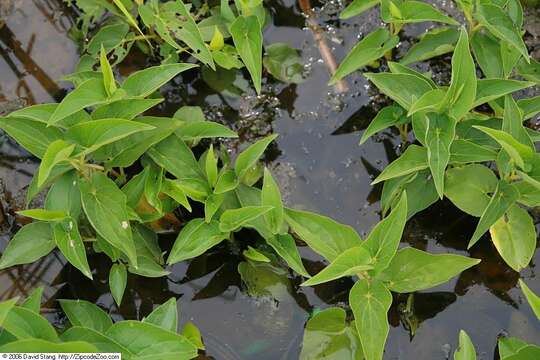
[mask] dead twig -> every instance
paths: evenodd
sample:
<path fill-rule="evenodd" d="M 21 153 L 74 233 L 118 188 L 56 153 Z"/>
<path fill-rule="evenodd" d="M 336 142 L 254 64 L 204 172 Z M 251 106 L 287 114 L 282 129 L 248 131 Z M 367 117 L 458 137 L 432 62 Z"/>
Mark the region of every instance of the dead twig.
<path fill-rule="evenodd" d="M 308 26 L 312 32 L 315 41 L 318 47 L 322 58 L 332 77 L 336 71 L 338 66 L 324 35 L 324 31 L 318 24 L 314 17 L 314 14 L 311 7 L 310 0 L 299 0 L 299 6 L 306 16 Z M 335 84 L 336 92 L 343 93 L 349 90 L 346 82 L 342 80 L 338 80 Z"/>

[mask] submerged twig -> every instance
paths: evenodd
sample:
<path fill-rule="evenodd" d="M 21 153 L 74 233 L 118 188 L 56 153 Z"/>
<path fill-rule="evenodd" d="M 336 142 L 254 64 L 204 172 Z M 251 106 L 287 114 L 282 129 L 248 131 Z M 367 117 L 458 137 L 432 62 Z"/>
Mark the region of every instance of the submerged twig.
<path fill-rule="evenodd" d="M 314 18 L 313 12 L 311 8 L 310 0 L 298 0 L 301 9 L 306 16 L 308 26 L 312 32 L 314 39 L 317 44 L 320 54 L 332 77 L 336 71 L 338 66 L 330 48 L 328 45 L 324 36 L 324 31 L 318 24 Z M 342 80 L 335 81 L 335 89 L 340 93 L 346 92 L 349 90 L 346 82 Z"/>

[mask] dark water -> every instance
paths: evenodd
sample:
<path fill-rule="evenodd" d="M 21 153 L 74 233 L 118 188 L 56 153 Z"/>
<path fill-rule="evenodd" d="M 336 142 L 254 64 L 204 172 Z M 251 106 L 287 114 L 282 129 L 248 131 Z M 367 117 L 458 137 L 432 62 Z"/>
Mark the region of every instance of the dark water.
<path fill-rule="evenodd" d="M 284 42 L 301 50 L 306 66 L 307 81 L 298 85 L 285 85 L 266 78 L 262 96 L 256 97 L 252 91 L 239 97 L 218 94 L 202 80 L 200 73 L 193 72 L 167 86 L 162 93 L 168 101 L 155 113 L 169 116 L 181 105 L 201 105 L 210 119 L 228 124 L 241 134 L 241 141 L 227 144 L 233 149 L 241 149 L 250 141 L 271 132 L 280 134 L 276 144 L 267 155 L 268 165 L 278 177 L 287 205 L 321 213 L 354 227 L 364 236 L 380 218 L 380 188 L 368 184 L 399 152 L 399 137 L 389 129 L 360 147 L 358 141 L 362 131 L 384 102 L 359 74 L 347 78 L 348 92 L 340 94 L 327 85 L 328 73 L 304 18 L 293 0 L 271 2 L 273 24 L 265 30 L 265 43 Z M 27 294 L 36 286 L 44 286 L 47 301 L 45 307 L 51 320 L 60 325 L 65 321 L 57 310 L 56 298 L 81 298 L 96 302 L 118 318 L 140 319 L 170 297 L 177 297 L 182 323 L 193 321 L 202 331 L 207 356 L 217 359 L 297 359 L 305 323 L 312 311 L 336 305 L 345 306 L 352 280 L 347 279 L 312 288 L 299 288 L 300 279 L 283 270 L 264 267 L 252 270 L 264 286 L 259 289 L 247 288 L 236 269 L 242 261 L 240 249 L 223 244 L 196 259 L 175 265 L 169 278 L 153 279 L 131 276 L 122 306 L 118 310 L 107 290 L 108 259 L 92 254 L 89 260 L 95 271 L 94 282 L 83 277 L 58 254 L 53 254 L 31 265 L 13 268 L 0 273 L 0 299 Z M 407 299 L 406 295 L 396 296 L 389 317 L 391 328 L 384 359 L 446 359 L 448 351 L 455 349 L 459 329 L 466 329 L 476 345 L 481 359 L 494 359 L 497 336 L 503 332 L 540 344 L 540 326 L 516 285 L 519 275 L 506 266 L 488 239 L 484 239 L 468 253 L 465 247 L 477 221 L 459 212 L 449 202 L 441 202 L 414 217 L 407 226 L 402 242 L 434 253 L 451 252 L 483 259 L 481 263 L 444 285 L 414 295 L 417 329 L 411 338 L 410 323 L 400 310 Z M 77 59 L 77 46 L 66 35 L 76 16 L 59 0 L 0 0 L 1 4 L 14 3 L 0 32 L 0 100 L 24 99 L 28 104 L 57 101 L 65 94 L 66 84 L 57 81 L 73 70 Z M 0 215 L 3 247 L 17 226 L 13 212 L 21 207 L 25 188 L 37 163 L 3 136 L 0 151 Z M 349 21 L 338 21 L 336 15 L 341 8 L 339 3 L 314 3 L 316 20 L 328 35 L 327 40 L 339 61 L 358 39 L 379 24 L 374 11 Z M 535 265 L 540 259 L 538 251 L 530 267 L 520 273 L 534 291 L 540 293 L 540 280 L 535 273 Z M 324 266 L 316 255 L 303 247 L 301 251 L 309 271 L 315 273 Z M 120 69 L 123 74 L 145 65 L 143 55 L 134 53 Z M 448 79 L 448 57 L 431 64 L 437 79 Z M 406 27 L 402 50 L 408 47 L 407 37 L 418 35 L 426 28 L 418 26 Z M 256 233 L 244 232 L 238 236 L 240 246 L 258 241 Z M 161 242 L 164 250 L 171 246 L 174 236 L 163 236 Z M 437 5 L 455 14 L 451 4 L 438 1 Z M 239 75 L 235 83 L 241 86 L 246 81 Z"/>

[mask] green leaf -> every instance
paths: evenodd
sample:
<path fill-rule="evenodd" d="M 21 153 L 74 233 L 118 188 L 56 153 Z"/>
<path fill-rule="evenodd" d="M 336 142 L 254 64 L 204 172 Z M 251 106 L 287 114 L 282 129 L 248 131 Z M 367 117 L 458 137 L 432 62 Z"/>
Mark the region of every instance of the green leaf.
<path fill-rule="evenodd" d="M 192 322 L 187 322 L 184 326 L 181 332 L 182 335 L 186 337 L 189 341 L 199 349 L 201 350 L 205 350 L 205 347 L 202 341 L 202 339 L 200 331 Z"/>
<path fill-rule="evenodd" d="M 241 208 L 235 209 L 228 209 L 223 212 L 219 220 L 219 227 L 220 231 L 224 233 L 229 232 L 235 231 L 239 229 L 244 226 L 248 225 L 252 221 L 274 209 L 272 206 L 246 206 Z"/>
<path fill-rule="evenodd" d="M 15 298 L 7 300 L 0 302 L 0 326 L 3 326 L 3 324 L 7 316 L 16 304 L 18 300 L 18 297 L 15 297 Z"/>
<path fill-rule="evenodd" d="M 58 337 L 54 328 L 46 319 L 33 311 L 23 307 L 14 306 L 7 315 L 2 325 L 4 329 L 20 340 L 23 339 L 40 339 L 54 342 L 58 342 Z"/>
<path fill-rule="evenodd" d="M 471 46 L 476 60 L 485 76 L 488 78 L 500 78 L 504 77 L 503 66 L 503 61 L 501 55 L 501 47 L 498 40 L 488 33 L 480 31 L 473 31 L 471 39 Z"/>
<path fill-rule="evenodd" d="M 509 134 L 521 143 L 533 149 L 534 149 L 534 145 L 526 129 L 523 124 L 523 115 L 521 111 L 517 104 L 511 95 L 507 95 L 505 98 L 505 104 L 503 116 L 503 120 L 501 130 L 506 132 Z"/>
<path fill-rule="evenodd" d="M 215 122 L 209 121 L 191 121 L 182 125 L 176 132 L 181 139 L 185 141 L 194 140 L 198 140 L 204 138 L 215 138 L 219 137 L 228 138 L 237 138 L 238 136 L 235 132 L 231 130 L 227 127 L 221 124 Z"/>
<path fill-rule="evenodd" d="M 107 313 L 95 304 L 82 300 L 74 300 L 60 299 L 59 302 L 64 312 L 73 326 L 79 326 L 89 328 L 101 333 L 103 333 L 112 326 L 112 321 Z"/>
<path fill-rule="evenodd" d="M 180 204 L 189 211 L 191 212 L 191 206 L 186 196 L 186 194 L 178 184 L 174 181 L 167 179 L 163 179 L 163 183 L 160 191 L 173 199 Z"/>
<path fill-rule="evenodd" d="M 407 116 L 411 116 L 416 115 L 417 118 L 413 117 L 413 130 L 415 130 L 415 135 L 418 137 L 419 134 L 416 134 L 415 125 L 415 119 L 418 120 L 417 116 L 423 117 L 426 115 L 422 114 L 416 114 L 422 112 L 439 112 L 444 100 L 446 93 L 446 89 L 435 89 L 429 91 L 422 95 L 422 97 L 415 101 L 411 106 L 407 115 Z M 423 133 L 421 141 L 425 143 L 424 138 L 426 137 Z"/>
<path fill-rule="evenodd" d="M 400 73 L 396 74 L 392 73 L 365 73 L 364 76 L 368 78 L 380 91 L 395 101 L 402 107 L 409 111 L 411 105 L 425 93 L 433 89 L 433 87 L 427 79 L 410 74 L 406 74 Z"/>
<path fill-rule="evenodd" d="M 209 223 L 212 219 L 213 217 L 220 208 L 224 200 L 224 195 L 222 194 L 211 194 L 206 198 L 204 206 L 205 218 L 205 222 Z"/>
<path fill-rule="evenodd" d="M 517 65 L 517 73 L 522 77 L 539 85 L 540 81 L 540 63 L 534 59 L 530 59 L 530 63 L 521 58 Z"/>
<path fill-rule="evenodd" d="M 431 77 L 431 73 L 422 73 L 400 63 L 391 61 L 388 61 L 387 64 L 391 72 L 395 74 L 407 74 L 415 76 L 421 79 L 426 81 L 430 84 L 433 89 L 437 89 L 438 88 L 437 84 L 433 81 Z"/>
<path fill-rule="evenodd" d="M 104 87 L 109 97 L 112 96 L 117 89 L 117 86 L 111 66 L 107 58 L 107 53 L 105 49 L 101 43 L 100 62 L 101 71 L 103 75 Z"/>
<path fill-rule="evenodd" d="M 164 3 L 160 12 L 170 29 L 174 29 L 174 35 L 184 43 L 192 50 L 193 50 L 192 55 L 213 69 L 216 69 L 210 52 L 202 37 L 200 30 L 185 4 L 180 0 L 180 1 Z"/>
<path fill-rule="evenodd" d="M 539 358 L 540 354 L 540 347 L 535 345 L 527 345 L 520 349 L 514 354 L 510 356 L 504 358 L 504 360 L 535 360 Z"/>
<path fill-rule="evenodd" d="M 401 156 L 386 167 L 372 183 L 373 185 L 382 181 L 416 172 L 425 169 L 429 167 L 428 162 L 427 149 L 417 145 L 410 145 Z"/>
<path fill-rule="evenodd" d="M 214 194 L 222 194 L 235 189 L 238 186 L 239 182 L 235 172 L 233 170 L 225 169 L 220 172 L 214 190 Z"/>
<path fill-rule="evenodd" d="M 167 264 L 172 264 L 201 255 L 209 249 L 228 237 L 228 233 L 222 233 L 219 228 L 219 223 L 214 220 L 207 224 L 203 219 L 193 219 L 184 226 L 178 235 L 167 260 Z"/>
<path fill-rule="evenodd" d="M 441 200 L 444 193 L 444 177 L 445 171 L 450 159 L 450 153 L 451 145 L 454 139 L 455 133 L 456 121 L 452 118 L 442 114 L 431 113 L 426 116 L 427 123 L 426 142 L 428 163 L 434 180 L 435 186 Z"/>
<path fill-rule="evenodd" d="M 123 3 L 122 0 L 112 0 L 114 4 L 118 7 L 123 15 L 126 19 L 130 26 L 134 27 L 141 36 L 145 37 L 144 33 L 143 33 L 139 27 L 137 22 L 126 8 Z M 149 46 L 152 47 L 150 43 L 148 42 Z"/>
<path fill-rule="evenodd" d="M 164 174 L 163 168 L 159 167 L 152 163 L 147 166 L 146 177 L 144 187 L 144 196 L 149 205 L 156 209 L 160 214 L 162 211 L 162 206 L 160 197 L 161 190 Z"/>
<path fill-rule="evenodd" d="M 147 154 L 159 165 L 179 179 L 197 179 L 208 183 L 194 156 L 191 150 L 182 140 L 175 136 L 171 135 L 148 150 Z"/>
<path fill-rule="evenodd" d="M 450 150 L 451 155 L 450 158 L 450 163 L 462 163 L 464 164 L 476 162 L 482 162 L 495 160 L 497 157 L 497 153 L 494 149 L 489 147 L 476 144 L 474 142 L 457 138 L 452 143 Z"/>
<path fill-rule="evenodd" d="M 354 328 L 347 323 L 346 319 L 347 315 L 344 309 L 337 307 L 331 307 L 315 313 L 308 321 L 305 327 L 300 360 L 340 360 L 344 359 L 359 360 L 364 359 L 357 332 Z"/>
<path fill-rule="evenodd" d="M 49 177 L 51 173 L 53 167 L 59 163 L 68 159 L 73 152 L 75 148 L 75 144 L 69 144 L 62 140 L 57 140 L 51 143 L 50 143 L 43 157 L 39 168 L 37 184 L 40 188 L 44 184 Z"/>
<path fill-rule="evenodd" d="M 375 6 L 380 3 L 380 0 L 353 0 L 340 14 L 340 19 L 345 20 L 360 14 Z"/>
<path fill-rule="evenodd" d="M 263 58 L 263 64 L 266 70 L 274 77 L 282 82 L 291 83 L 300 83 L 304 80 L 303 76 L 304 68 L 300 57 L 297 50 L 292 48 L 287 43 L 274 43 L 265 47 L 265 55 Z"/>
<path fill-rule="evenodd" d="M 175 64 L 170 64 L 151 67 L 136 72 L 130 75 L 122 84 L 122 89 L 126 92 L 127 96 L 134 97 L 145 97 L 150 95 L 176 76 L 182 72 L 197 67 L 195 64 L 179 63 Z"/>
<path fill-rule="evenodd" d="M 265 241 L 275 250 L 278 255 L 284 259 L 290 268 L 291 268 L 299 274 L 305 277 L 309 277 L 309 274 L 305 268 L 303 264 L 294 239 L 291 235 L 287 234 L 279 234 L 266 238 Z"/>
<path fill-rule="evenodd" d="M 156 99 L 135 98 L 122 99 L 105 104 L 96 108 L 92 113 L 92 119 L 97 120 L 111 118 L 131 120 L 153 107 L 163 102 L 164 99 L 160 98 Z"/>
<path fill-rule="evenodd" d="M 0 129 L 4 130 L 7 134 L 17 141 L 18 145 L 19 144 L 32 154 L 41 159 L 44 155 L 50 144 L 58 140 L 63 138 L 63 134 L 59 129 L 51 127 L 47 127 L 47 125 L 41 122 L 24 118 L 10 117 L 0 117 Z"/>
<path fill-rule="evenodd" d="M 96 34 L 92 36 L 92 37 L 86 46 L 86 51 L 90 54 L 95 55 L 99 53 L 102 46 L 107 52 L 112 50 L 121 44 L 128 34 L 129 30 L 128 24 L 122 22 L 118 23 L 104 26 L 100 26 Z"/>
<path fill-rule="evenodd" d="M 536 231 L 533 220 L 527 211 L 516 205 L 512 205 L 507 212 L 494 223 L 489 229 L 491 239 L 497 250 L 506 263 L 513 269 L 518 272 L 527 266 L 531 260 L 536 249 Z"/>
<path fill-rule="evenodd" d="M 364 143 L 370 137 L 376 133 L 387 128 L 391 126 L 399 125 L 407 120 L 405 111 L 399 106 L 395 105 L 391 105 L 383 108 L 379 111 L 375 117 L 370 123 L 362 135 L 360 141 L 360 145 Z"/>
<path fill-rule="evenodd" d="M 172 332 L 176 332 L 178 325 L 178 316 L 177 303 L 175 298 L 170 298 L 169 300 L 155 308 L 149 315 L 142 320 L 142 321 L 146 323 L 150 323 Z"/>
<path fill-rule="evenodd" d="M 453 51 L 459 37 L 459 33 L 455 28 L 443 27 L 439 27 L 431 30 L 423 35 L 418 43 L 414 44 L 408 51 L 406 55 L 401 58 L 400 63 L 406 65 L 416 62 L 427 60 Z"/>
<path fill-rule="evenodd" d="M 518 105 L 522 111 L 523 112 L 524 120 L 530 119 L 531 118 L 540 112 L 540 96 L 536 96 L 536 97 L 525 99 L 521 99 L 517 101 Z"/>
<path fill-rule="evenodd" d="M 222 34 L 217 26 L 215 26 L 214 33 L 209 45 L 211 50 L 215 50 L 217 51 L 221 50 L 224 46 L 224 39 L 223 34 Z"/>
<path fill-rule="evenodd" d="M 446 171 L 445 186 L 445 196 L 449 198 L 453 204 L 463 211 L 471 215 L 479 217 L 482 215 L 490 200 L 489 194 L 493 193 L 497 186 L 498 181 L 493 171 L 484 165 L 476 164 L 470 164 L 462 167 L 454 167 Z"/>
<path fill-rule="evenodd" d="M 122 264 L 116 263 L 112 265 L 112 266 L 109 272 L 109 285 L 112 297 L 113 297 L 117 305 L 120 306 L 126 286 L 127 282 L 127 272 L 126 267 Z"/>
<path fill-rule="evenodd" d="M 489 228 L 499 220 L 505 213 L 519 198 L 519 192 L 516 187 L 502 180 L 500 180 L 487 206 L 481 216 L 474 233 L 467 247 L 471 248 Z"/>
<path fill-rule="evenodd" d="M 139 122 L 120 119 L 101 119 L 88 122 L 82 123 L 69 128 L 65 135 L 66 139 L 84 147 L 84 150 L 78 155 L 85 155 L 91 153 L 104 146 L 124 138 L 135 133 L 143 131 L 154 130 L 153 126 L 144 124 Z"/>
<path fill-rule="evenodd" d="M 75 341 L 82 339 L 95 346 L 99 352 L 112 353 L 121 353 L 125 357 L 134 355 L 130 351 L 113 340 L 107 337 L 94 329 L 78 326 L 73 326 L 62 333 L 61 338 L 62 342 Z"/>
<path fill-rule="evenodd" d="M 501 47 L 501 55 L 503 66 L 503 76 L 507 79 L 512 73 L 514 68 L 520 60 L 522 56 L 519 50 L 514 47 L 508 42 L 502 41 L 500 45 Z M 528 61 L 530 60 L 528 57 L 524 59 Z"/>
<path fill-rule="evenodd" d="M 481 260 L 458 255 L 448 254 L 444 254 L 434 255 L 411 247 L 407 247 L 398 251 L 396 255 L 392 260 L 388 268 L 381 274 L 380 279 L 384 281 L 387 287 L 392 291 L 403 293 L 413 292 L 427 289 L 444 283 L 461 272 L 479 263 Z"/>
<path fill-rule="evenodd" d="M 59 221 L 65 219 L 67 215 L 64 211 L 54 211 L 43 209 L 29 209 L 27 210 L 17 211 L 17 214 L 34 219 L 38 220 L 47 221 Z"/>
<path fill-rule="evenodd" d="M 145 255 L 138 255 L 137 260 L 137 268 L 129 264 L 128 271 L 131 273 L 142 276 L 146 277 L 157 278 L 163 277 L 168 275 L 171 273 L 168 271 L 163 269 L 162 265 L 158 264 L 155 259 Z"/>
<path fill-rule="evenodd" d="M 130 320 L 115 323 L 104 334 L 126 348 L 138 357 L 144 359 L 144 355 L 151 355 L 155 358 L 163 358 L 164 354 L 174 353 L 174 359 L 190 359 L 197 356 L 197 348 L 187 339 L 183 336 L 170 331 L 165 330 L 158 326 L 149 323 Z"/>
<path fill-rule="evenodd" d="M 217 164 L 218 160 L 214 153 L 213 149 L 213 145 L 211 143 L 210 147 L 207 152 L 205 158 L 205 164 L 204 164 L 206 176 L 208 180 L 210 186 L 213 187 L 216 183 L 218 175 L 218 169 Z"/>
<path fill-rule="evenodd" d="M 439 22 L 454 25 L 460 25 L 455 20 L 443 14 L 433 6 L 427 3 L 419 1 L 404 1 L 399 6 L 400 17 L 393 16 L 392 23 L 415 23 L 428 21 Z"/>
<path fill-rule="evenodd" d="M 474 61 L 470 52 L 468 37 L 466 30 L 462 27 L 459 39 L 452 57 L 452 76 L 450 86 L 447 91 L 444 101 L 449 107 L 448 115 L 458 121 L 473 107 L 474 100 L 476 96 L 476 73 Z"/>
<path fill-rule="evenodd" d="M 373 269 L 375 264 L 375 260 L 370 253 L 370 251 L 363 246 L 357 246 L 348 249 L 339 254 L 330 264 L 317 274 L 304 282 L 300 286 L 311 286 L 331 281 L 342 277 L 355 275 L 362 272 Z"/>
<path fill-rule="evenodd" d="M 529 345 L 524 341 L 516 338 L 510 337 L 500 337 L 498 342 L 499 354 L 500 359 L 505 360 L 506 358 L 519 352 L 519 350 Z"/>
<path fill-rule="evenodd" d="M 55 244 L 52 238 L 52 231 L 50 225 L 45 222 L 34 222 L 22 227 L 9 242 L 0 259 L 0 269 L 4 269 L 15 265 L 31 263 L 44 256 L 54 249 Z"/>
<path fill-rule="evenodd" d="M 58 353 L 74 352 L 79 353 L 93 353 L 98 352 L 98 349 L 93 345 L 83 341 L 66 342 L 62 343 L 52 342 L 34 338 L 29 339 L 25 339 L 12 342 L 0 346 L 0 352 L 10 353 L 25 352 L 36 352 L 41 353 L 45 352 Z"/>
<path fill-rule="evenodd" d="M 458 349 L 454 352 L 454 360 L 476 360 L 476 354 L 474 346 L 471 340 L 465 331 L 460 330 L 459 337 L 459 345 Z"/>
<path fill-rule="evenodd" d="M 369 251 L 374 261 L 374 269 L 369 272 L 375 275 L 387 268 L 398 248 L 407 219 L 407 195 L 405 191 L 401 196 L 399 201 L 390 214 L 376 225 L 362 245 L 366 249 Z"/>
<path fill-rule="evenodd" d="M 268 146 L 273 140 L 277 138 L 278 134 L 274 134 L 266 137 L 258 141 L 251 145 L 239 154 L 236 159 L 235 166 L 235 171 L 237 176 L 241 179 L 257 162 L 264 152 Z"/>
<path fill-rule="evenodd" d="M 45 202 L 45 209 L 52 211 L 60 211 L 74 219 L 78 220 L 81 210 L 81 197 L 78 182 L 78 177 L 76 171 L 71 171 L 59 176 L 48 192 Z"/>
<path fill-rule="evenodd" d="M 527 171 L 526 166 L 526 162 L 530 161 L 533 156 L 534 152 L 532 149 L 516 140 L 513 136 L 506 132 L 481 126 L 472 126 L 475 128 L 487 134 L 501 145 L 501 146 L 508 154 L 516 164 L 521 168 Z"/>
<path fill-rule="evenodd" d="M 237 51 L 249 72 L 253 81 L 257 93 L 260 94 L 261 90 L 262 66 L 262 35 L 261 24 L 256 16 L 239 16 L 231 25 L 229 29 L 233 39 Z"/>
<path fill-rule="evenodd" d="M 36 287 L 32 292 L 21 304 L 20 306 L 24 308 L 26 308 L 32 311 L 37 314 L 40 314 L 42 295 L 43 297 L 43 287 Z"/>
<path fill-rule="evenodd" d="M 60 104 L 59 104 L 49 120 L 49 124 L 53 125 L 69 116 L 86 108 L 102 104 L 108 101 L 109 97 L 101 79 L 89 79 L 81 84 L 65 97 Z"/>
<path fill-rule="evenodd" d="M 132 229 L 133 237 L 137 251 L 137 255 L 144 255 L 155 260 L 160 263 L 164 262 L 163 261 L 163 254 L 158 242 L 158 235 L 154 231 L 143 225 L 139 224 L 135 224 Z"/>
<path fill-rule="evenodd" d="M 263 183 L 261 194 L 261 205 L 266 206 L 273 206 L 273 209 L 264 215 L 265 222 L 273 232 L 275 234 L 279 233 L 280 229 L 282 228 L 284 217 L 284 209 L 278 184 L 276 183 L 268 169 L 265 168 Z"/>
<path fill-rule="evenodd" d="M 518 30 L 509 16 L 503 9 L 496 5 L 488 3 L 480 3 L 477 8 L 477 15 L 479 22 L 483 25 L 495 36 L 505 42 L 507 42 L 527 59 L 529 58 L 528 51 L 523 41 L 519 30 Z"/>
<path fill-rule="evenodd" d="M 349 74 L 367 65 L 380 58 L 388 51 L 395 47 L 399 41 L 399 38 L 395 35 L 391 35 L 385 28 L 381 28 L 364 37 L 360 42 L 353 47 L 353 48 L 342 61 L 330 80 L 330 84 L 333 84 L 337 81 L 343 78 Z"/>
<path fill-rule="evenodd" d="M 486 103 L 511 93 L 530 87 L 535 83 L 522 81 L 506 79 L 479 79 L 477 82 L 476 99 L 474 102 L 473 107 Z"/>
<path fill-rule="evenodd" d="M 270 263 L 271 261 L 266 255 L 254 248 L 248 245 L 248 249 L 244 250 L 242 253 L 244 257 L 248 259 L 253 261 Z"/>
<path fill-rule="evenodd" d="M 290 209 L 286 208 L 285 213 L 286 221 L 294 232 L 314 251 L 330 261 L 335 259 L 342 253 L 348 249 L 360 246 L 362 242 L 361 238 L 353 228 L 347 225 L 341 224 L 330 218 L 310 212 Z"/>
<path fill-rule="evenodd" d="M 139 6 L 138 10 L 141 17 L 146 26 L 154 29 L 160 36 L 175 52 L 175 56 L 181 52 L 191 50 L 190 54 L 213 69 L 215 69 L 211 54 L 203 39 L 202 35 L 195 21 L 182 1 L 170 1 L 159 4 L 157 2 L 149 3 Z M 184 43 L 179 45 L 178 41 Z"/>
<path fill-rule="evenodd" d="M 106 163 L 106 167 L 126 167 L 130 166 L 142 156 L 148 149 L 171 135 L 180 125 L 180 121 L 173 121 L 169 118 L 151 117 L 142 117 L 133 121 L 144 125 L 154 127 L 154 129 L 137 132 L 118 141 L 104 146 L 92 155 L 95 159 L 103 159 Z"/>
<path fill-rule="evenodd" d="M 519 279 L 519 284 L 529 304 L 537 318 L 540 319 L 540 297 L 533 292 L 522 279 Z"/>
<path fill-rule="evenodd" d="M 128 258 L 133 265 L 137 265 L 135 246 L 133 242 L 126 202 L 126 197 L 111 179 L 107 178 L 104 174 L 97 172 L 88 180 L 80 180 L 80 187 L 83 208 L 90 223 L 97 233 L 113 246 L 121 250 Z"/>
<path fill-rule="evenodd" d="M 60 222 L 53 225 L 53 237 L 56 244 L 62 253 L 71 264 L 82 272 L 88 278 L 92 279 L 92 274 L 88 264 L 85 247 L 78 228 L 77 221 L 69 217 L 66 221 Z"/>
<path fill-rule="evenodd" d="M 366 359 L 375 360 L 382 360 L 386 341 L 389 331 L 389 326 L 387 316 L 389 310 L 392 303 L 392 296 L 390 292 L 381 282 L 377 281 L 369 282 L 365 280 L 361 280 L 356 282 L 349 294 L 349 300 L 354 316 L 356 328 L 361 342 L 364 355 Z"/>
<path fill-rule="evenodd" d="M 390 208 L 394 208 L 398 202 L 402 193 L 405 192 L 407 197 L 407 218 L 410 218 L 417 213 L 425 209 L 438 200 L 438 196 L 430 171 L 426 169 L 418 172 L 401 177 L 390 179 L 384 182 L 382 195 L 381 199 L 383 214 L 386 214 Z"/>

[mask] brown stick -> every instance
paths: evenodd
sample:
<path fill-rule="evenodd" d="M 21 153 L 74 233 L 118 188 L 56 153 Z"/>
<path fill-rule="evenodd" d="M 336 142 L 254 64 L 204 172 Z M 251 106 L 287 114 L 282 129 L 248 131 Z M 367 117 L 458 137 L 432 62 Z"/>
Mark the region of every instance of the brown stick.
<path fill-rule="evenodd" d="M 332 77 L 336 71 L 338 66 L 330 48 L 327 44 L 323 29 L 319 26 L 314 18 L 314 14 L 311 8 L 310 0 L 298 0 L 301 9 L 307 17 L 307 24 L 313 34 L 314 39 L 318 46 L 322 58 Z M 335 84 L 336 92 L 343 93 L 349 90 L 346 82 L 342 80 L 338 80 Z"/>

